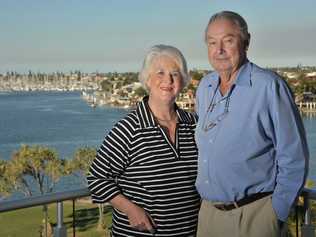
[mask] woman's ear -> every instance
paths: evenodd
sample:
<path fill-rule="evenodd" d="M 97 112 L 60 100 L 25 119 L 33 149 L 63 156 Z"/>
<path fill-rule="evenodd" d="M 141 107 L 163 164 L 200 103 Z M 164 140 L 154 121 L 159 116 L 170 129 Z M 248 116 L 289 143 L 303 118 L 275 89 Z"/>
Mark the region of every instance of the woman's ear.
<path fill-rule="evenodd" d="M 145 86 L 147 91 L 149 92 L 150 90 L 150 76 L 148 76 L 148 78 L 145 82 Z"/>

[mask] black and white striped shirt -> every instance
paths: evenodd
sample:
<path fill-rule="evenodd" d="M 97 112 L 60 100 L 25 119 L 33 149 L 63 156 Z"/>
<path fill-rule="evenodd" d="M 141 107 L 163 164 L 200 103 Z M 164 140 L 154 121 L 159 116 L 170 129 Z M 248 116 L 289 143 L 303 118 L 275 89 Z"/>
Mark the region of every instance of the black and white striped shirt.
<path fill-rule="evenodd" d="M 138 104 L 136 109 L 130 112 L 125 118 L 118 122 L 105 138 L 90 168 L 90 172 L 87 178 L 93 201 L 97 203 L 107 202 L 117 195 L 122 194 L 130 200 L 143 208 L 154 220 L 157 225 L 156 231 L 154 235 L 148 232 L 140 232 L 130 227 L 127 215 L 114 208 L 112 218 L 112 236 L 156 236 L 165 237 L 176 236 L 180 237 L 195 236 L 200 200 L 199 196 L 195 188 L 195 181 L 197 173 L 197 149 L 194 139 L 194 130 L 197 122 L 193 115 L 177 108 L 178 122 L 177 126 L 175 144 L 171 142 L 165 132 L 156 121 L 148 106 L 147 98 Z"/>

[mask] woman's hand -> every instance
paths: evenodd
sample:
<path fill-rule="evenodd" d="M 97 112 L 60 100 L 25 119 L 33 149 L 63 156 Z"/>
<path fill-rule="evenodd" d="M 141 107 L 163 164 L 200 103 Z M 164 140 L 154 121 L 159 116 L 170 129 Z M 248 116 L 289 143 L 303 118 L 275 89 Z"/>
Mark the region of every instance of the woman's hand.
<path fill-rule="evenodd" d="M 130 225 L 134 228 L 140 231 L 148 231 L 152 233 L 156 232 L 155 231 L 156 225 L 154 221 L 150 215 L 142 208 L 135 204 L 125 197 L 123 195 L 119 194 L 120 195 L 115 196 L 110 202 L 114 208 L 115 208 L 121 211 L 126 214 L 129 220 Z"/>
<path fill-rule="evenodd" d="M 146 231 L 146 230 L 152 233 L 154 232 L 155 224 L 153 220 L 149 214 L 145 212 L 146 211 L 142 208 L 133 203 L 132 204 L 128 209 L 126 213 L 127 215 L 131 226 L 136 229 L 140 231 Z"/>

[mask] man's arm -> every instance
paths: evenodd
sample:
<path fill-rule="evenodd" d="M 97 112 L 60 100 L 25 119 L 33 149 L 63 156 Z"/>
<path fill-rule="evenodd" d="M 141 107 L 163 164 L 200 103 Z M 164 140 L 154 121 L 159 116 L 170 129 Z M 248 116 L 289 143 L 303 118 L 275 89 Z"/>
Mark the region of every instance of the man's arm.
<path fill-rule="evenodd" d="M 309 155 L 305 132 L 302 120 L 296 106 L 291 92 L 287 85 L 283 80 L 279 78 L 272 83 L 269 100 L 270 100 L 270 111 L 274 129 L 273 140 L 275 148 L 275 154 L 277 165 L 277 171 L 276 186 L 272 198 L 272 203 L 279 220 L 286 221 L 292 206 L 298 196 L 301 189 L 304 185 L 308 169 L 308 161 Z"/>

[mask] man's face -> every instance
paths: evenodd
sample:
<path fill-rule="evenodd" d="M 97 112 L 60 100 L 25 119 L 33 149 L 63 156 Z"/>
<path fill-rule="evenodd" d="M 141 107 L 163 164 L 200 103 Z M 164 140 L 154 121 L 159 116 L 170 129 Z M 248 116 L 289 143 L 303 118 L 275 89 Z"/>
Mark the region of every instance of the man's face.
<path fill-rule="evenodd" d="M 206 39 L 208 50 L 208 57 L 211 64 L 215 70 L 219 73 L 232 73 L 237 71 L 246 56 L 246 52 L 247 48 L 241 37 L 239 29 L 234 23 L 228 20 L 224 19 L 219 19 L 209 24 L 206 35 Z"/>

